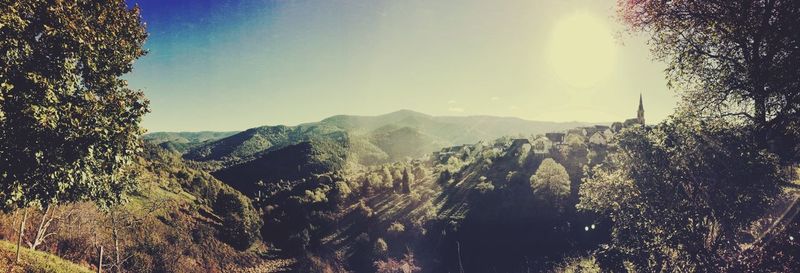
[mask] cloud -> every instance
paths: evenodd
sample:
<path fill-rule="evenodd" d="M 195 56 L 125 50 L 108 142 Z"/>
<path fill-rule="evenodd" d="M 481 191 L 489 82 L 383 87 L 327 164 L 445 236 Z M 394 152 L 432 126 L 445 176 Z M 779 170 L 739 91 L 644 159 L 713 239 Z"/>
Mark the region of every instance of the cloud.
<path fill-rule="evenodd" d="M 519 109 L 519 107 L 515 105 L 512 105 L 508 108 L 511 110 L 515 110 Z"/>
<path fill-rule="evenodd" d="M 454 112 L 464 112 L 464 109 L 459 107 L 451 107 L 447 109 L 449 110 L 447 111 Z"/>
<path fill-rule="evenodd" d="M 494 96 L 489 99 L 492 101 L 498 101 L 501 99 L 498 97 Z"/>
<path fill-rule="evenodd" d="M 446 103 L 449 104 L 455 104 L 458 103 L 454 100 L 450 100 Z"/>

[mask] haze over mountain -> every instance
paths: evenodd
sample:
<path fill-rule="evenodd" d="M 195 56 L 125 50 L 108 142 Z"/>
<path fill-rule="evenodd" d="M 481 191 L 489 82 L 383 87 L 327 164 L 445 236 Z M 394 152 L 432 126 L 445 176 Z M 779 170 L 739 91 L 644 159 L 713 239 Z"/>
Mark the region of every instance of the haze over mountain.
<path fill-rule="evenodd" d="M 502 136 L 531 135 L 559 131 L 592 124 L 584 122 L 558 122 L 532 121 L 511 117 L 479 116 L 433 116 L 409 110 L 401 110 L 378 116 L 337 115 L 319 121 L 292 126 L 277 125 L 252 128 L 238 133 L 223 132 L 176 133 L 162 132 L 150 133 L 144 137 L 150 142 L 185 153 L 184 158 L 199 161 L 246 161 L 275 150 L 291 145 L 315 139 L 334 140 L 346 145 L 358 163 L 379 163 L 407 157 L 416 157 L 449 146 L 473 143 L 483 140 L 492 140 Z"/>

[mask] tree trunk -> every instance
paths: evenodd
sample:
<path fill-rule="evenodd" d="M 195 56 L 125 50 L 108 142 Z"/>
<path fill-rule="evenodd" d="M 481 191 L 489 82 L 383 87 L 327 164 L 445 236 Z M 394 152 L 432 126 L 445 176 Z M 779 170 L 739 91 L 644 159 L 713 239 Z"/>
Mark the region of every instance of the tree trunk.
<path fill-rule="evenodd" d="M 98 264 L 97 273 L 102 273 L 103 261 L 104 250 L 102 245 L 101 244 L 99 251 L 99 257 Z"/>
<path fill-rule="evenodd" d="M 759 95 L 754 98 L 754 108 L 755 112 L 754 114 L 756 134 L 756 140 L 761 148 L 765 148 L 768 147 L 767 138 L 767 132 L 768 128 L 766 127 L 767 123 L 766 110 L 766 100 L 763 95 Z"/>
<path fill-rule="evenodd" d="M 464 268 L 462 262 L 461 252 L 460 247 L 460 242 L 458 241 L 456 241 L 457 247 L 458 260 L 459 270 L 460 273 L 464 273 Z"/>
<path fill-rule="evenodd" d="M 15 264 L 19 262 L 20 258 L 20 250 L 24 235 L 25 224 L 27 219 L 28 211 L 27 206 L 25 209 L 24 207 L 23 217 L 20 223 L 18 233 L 18 239 L 16 252 L 15 259 Z"/>
<path fill-rule="evenodd" d="M 50 220 L 48 220 L 47 216 L 50 211 L 51 206 L 47 206 L 43 214 L 35 236 L 34 241 L 30 244 L 30 248 L 35 251 L 39 245 L 42 244 L 47 236 L 47 230 L 50 225 Z M 52 214 L 51 217 L 52 219 Z"/>
<path fill-rule="evenodd" d="M 767 122 L 766 121 L 766 101 L 764 97 L 762 96 L 758 96 L 754 98 L 755 116 L 756 122 L 758 125 L 762 125 Z"/>
<path fill-rule="evenodd" d="M 115 212 L 112 209 L 111 213 L 112 227 L 112 235 L 114 242 L 115 262 L 114 266 L 116 270 L 115 271 L 117 272 L 121 272 L 121 260 L 119 244 L 119 237 Z"/>

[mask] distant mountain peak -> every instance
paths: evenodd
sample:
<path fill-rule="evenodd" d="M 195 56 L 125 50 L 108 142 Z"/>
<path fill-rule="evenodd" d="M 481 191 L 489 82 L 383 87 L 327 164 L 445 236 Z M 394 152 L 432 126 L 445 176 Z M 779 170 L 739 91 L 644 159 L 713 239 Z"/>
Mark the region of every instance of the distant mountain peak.
<path fill-rule="evenodd" d="M 412 116 L 414 116 L 433 117 L 433 116 L 423 113 L 408 109 L 402 109 L 382 115 L 383 116 L 397 115 Z"/>

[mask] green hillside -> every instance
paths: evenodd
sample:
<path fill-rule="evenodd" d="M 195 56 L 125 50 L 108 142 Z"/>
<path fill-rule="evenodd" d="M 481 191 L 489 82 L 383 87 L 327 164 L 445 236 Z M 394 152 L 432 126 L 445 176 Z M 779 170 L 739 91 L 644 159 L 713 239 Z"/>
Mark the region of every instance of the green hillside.
<path fill-rule="evenodd" d="M 166 142 L 186 143 L 199 142 L 221 139 L 232 135 L 239 132 L 235 131 L 224 132 L 203 131 L 199 132 L 156 132 L 145 134 L 142 139 L 155 144 L 160 144 Z"/>
<path fill-rule="evenodd" d="M 347 154 L 346 150 L 347 144 L 326 139 L 316 139 L 309 141 L 290 145 L 266 154 L 254 160 L 232 166 L 213 173 L 218 178 L 242 192 L 254 193 L 258 190 L 257 185 L 259 181 L 270 183 L 281 180 L 299 180 L 313 175 L 331 172 L 343 169 L 346 163 Z"/>
<path fill-rule="evenodd" d="M 342 139 L 346 138 L 347 132 L 337 127 L 321 124 L 313 124 L 315 125 L 287 126 L 265 126 L 250 129 L 216 141 L 202 144 L 195 148 L 189 150 L 184 157 L 188 159 L 200 161 L 239 161 L 252 159 L 257 155 L 309 140 L 313 138 Z"/>
<path fill-rule="evenodd" d="M 154 144 L 171 151 L 182 153 L 207 141 L 212 141 L 230 136 L 236 133 L 235 131 L 229 132 L 218 132 L 204 131 L 202 132 L 157 132 L 146 134 L 142 137 L 145 141 Z"/>
<path fill-rule="evenodd" d="M 14 261 L 16 250 L 16 244 L 4 240 L 0 240 L 0 263 L 6 266 L 0 266 L 0 270 L 11 273 L 22 272 L 53 273 L 92 273 L 93 271 L 86 267 L 78 265 L 52 254 L 40 251 L 33 251 L 23 246 L 20 252 L 21 256 L 19 265 L 15 266 L 13 270 L 8 271 L 11 265 Z"/>

